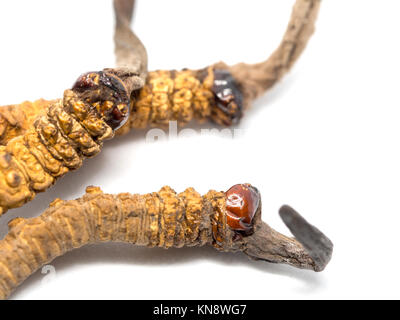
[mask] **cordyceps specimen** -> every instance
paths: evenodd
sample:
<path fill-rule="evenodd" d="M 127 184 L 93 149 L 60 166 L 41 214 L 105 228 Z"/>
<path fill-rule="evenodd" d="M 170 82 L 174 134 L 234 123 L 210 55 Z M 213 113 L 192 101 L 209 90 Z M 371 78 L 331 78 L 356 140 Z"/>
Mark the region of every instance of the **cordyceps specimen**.
<path fill-rule="evenodd" d="M 237 124 L 250 103 L 277 82 L 292 66 L 303 50 L 314 29 L 314 25 L 321 0 L 297 0 L 286 32 L 281 43 L 275 52 L 264 62 L 252 65 L 241 63 L 230 67 L 221 62 L 201 70 L 165 71 L 150 72 L 145 82 L 147 59 L 145 49 L 129 28 L 133 5 L 133 0 L 114 0 L 117 19 L 116 43 L 117 63 L 119 68 L 83 74 L 72 89 L 66 91 L 62 100 L 50 101 L 40 100 L 36 102 L 4 107 L 0 108 L 0 141 L 4 145 L 0 147 L 0 213 L 4 213 L 7 209 L 20 206 L 34 197 L 35 193 L 43 191 L 68 171 L 79 168 L 83 158 L 93 156 L 99 152 L 103 141 L 112 137 L 114 133 L 123 134 L 134 128 L 144 128 L 148 126 L 164 126 L 170 121 L 177 121 L 182 125 L 194 119 L 201 121 L 209 119 L 221 125 L 227 126 Z M 30 108 L 29 113 L 24 112 Z"/>
<path fill-rule="evenodd" d="M 84 196 L 76 200 L 64 201 L 57 198 L 41 216 L 29 219 L 17 218 L 9 222 L 10 231 L 0 243 L 0 298 L 7 298 L 14 289 L 38 268 L 70 250 L 87 244 L 111 241 L 125 242 L 142 246 L 167 248 L 174 247 L 211 245 L 219 250 L 229 252 L 243 252 L 252 259 L 287 264 L 300 268 L 322 271 L 330 260 L 333 246 L 329 239 L 288 206 L 283 206 L 280 210 L 281 217 L 296 238 L 289 238 L 275 231 L 261 220 L 261 200 L 259 190 L 248 184 L 240 184 L 232 187 L 226 192 L 209 191 L 203 197 L 191 187 L 178 194 L 168 186 L 162 188 L 159 192 L 142 195 L 125 193 L 115 195 L 105 194 L 97 187 L 88 187 Z"/>
<path fill-rule="evenodd" d="M 250 106 L 251 102 L 270 88 L 287 73 L 304 49 L 314 30 L 314 24 L 318 13 L 321 0 L 296 0 L 290 21 L 282 41 L 277 49 L 266 61 L 255 64 L 240 63 L 233 66 L 229 66 L 221 62 L 201 70 L 165 71 L 150 72 L 145 87 L 137 93 L 137 98 L 132 101 L 132 109 L 130 120 L 118 133 L 123 134 L 127 132 L 132 128 L 144 128 L 149 125 L 157 126 L 165 124 L 169 121 L 177 121 L 183 125 L 193 119 L 202 121 L 209 119 L 223 125 L 232 125 L 239 121 L 245 109 Z M 35 103 L 46 109 L 51 102 L 40 100 Z M 11 130 L 14 125 L 4 117 L 3 132 L 9 125 Z M 3 144 L 10 138 L 4 133 L 2 139 Z M 18 109 L 19 105 L 9 106 L 9 109 Z"/>

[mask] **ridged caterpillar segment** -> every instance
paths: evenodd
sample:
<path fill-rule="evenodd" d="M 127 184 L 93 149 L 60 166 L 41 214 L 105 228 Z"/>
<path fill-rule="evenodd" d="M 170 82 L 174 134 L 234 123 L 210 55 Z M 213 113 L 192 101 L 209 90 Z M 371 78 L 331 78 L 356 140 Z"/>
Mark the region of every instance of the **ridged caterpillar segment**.
<path fill-rule="evenodd" d="M 46 109 L 44 114 L 36 118 L 32 125 L 20 135 L 9 140 L 6 145 L 0 146 L 0 215 L 10 208 L 18 207 L 34 198 L 35 194 L 43 191 L 53 184 L 55 180 L 69 171 L 79 168 L 82 164 L 84 158 L 93 156 L 100 152 L 103 141 L 113 137 L 114 132 L 111 126 L 114 115 L 109 113 L 116 108 L 123 110 L 124 105 L 128 111 L 129 100 L 122 102 L 114 96 L 115 87 L 104 88 L 102 81 L 108 81 L 111 77 L 115 82 L 119 81 L 116 77 L 99 72 L 97 80 L 89 87 L 84 90 L 65 90 L 63 99 L 54 102 Z M 123 115 L 127 118 L 127 114 Z"/>
<path fill-rule="evenodd" d="M 33 102 L 26 101 L 18 105 L 14 105 L 4 106 L 0 107 L 0 145 L 4 145 L 11 139 L 24 133 L 32 125 L 34 121 L 37 117 L 42 115 L 46 113 L 46 108 L 57 101 L 53 100 L 54 101 L 49 100 L 40 99 Z"/>
<path fill-rule="evenodd" d="M 169 121 L 177 121 L 181 126 L 195 119 L 200 122 L 210 119 L 222 125 L 230 125 L 236 123 L 242 115 L 242 100 L 240 91 L 231 75 L 225 70 L 209 67 L 205 69 L 196 71 L 191 70 L 173 71 L 156 71 L 148 73 L 148 78 L 146 84 L 138 94 L 138 98 L 133 101 L 132 111 L 129 123 L 125 127 L 121 128 L 121 132 L 125 132 L 132 128 L 145 128 L 149 126 L 164 126 L 168 125 Z"/>
<path fill-rule="evenodd" d="M 141 54 L 128 53 L 129 63 L 121 63 L 121 68 L 86 74 L 80 78 L 72 90 L 66 90 L 63 100 L 53 101 L 40 100 L 36 102 L 4 107 L 0 111 L 0 215 L 10 208 L 19 206 L 50 186 L 59 177 L 80 166 L 84 158 L 93 156 L 99 152 L 103 141 L 116 134 L 124 134 L 132 128 L 144 128 L 148 126 L 164 126 L 170 121 L 178 121 L 182 126 L 194 119 L 201 121 L 210 119 L 219 124 L 230 125 L 237 123 L 242 115 L 242 109 L 276 82 L 288 71 L 303 49 L 312 32 L 320 1 L 297 0 L 290 23 L 281 45 L 267 61 L 254 65 L 240 64 L 230 67 L 220 63 L 204 70 L 162 71 L 151 73 L 143 89 L 130 95 L 132 91 L 142 87 L 146 73 L 147 59 L 143 45 Z M 212 191 L 202 197 L 191 188 L 178 195 L 167 186 L 158 192 L 142 196 L 129 194 L 105 195 L 96 187 L 89 188 L 86 195 L 80 199 L 69 201 L 56 200 L 41 217 L 29 219 L 16 218 L 9 223 L 10 232 L 0 244 L 0 297 L 4 298 L 31 273 L 60 254 L 88 243 L 108 241 L 121 241 L 152 247 L 175 247 L 211 244 L 218 249 L 228 251 L 240 250 L 253 259 L 286 264 L 321 272 L 330 260 L 333 246 L 329 239 L 286 205 L 280 209 L 281 217 L 299 240 L 281 235 L 262 222 L 260 216 L 260 200 L 258 191 L 246 184 L 235 186 L 225 193 Z M 126 60 L 126 48 L 140 48 L 140 40 L 134 46 L 120 35 L 127 35 L 126 30 L 118 34 L 119 28 L 129 29 L 129 24 L 117 9 L 116 40 L 118 61 Z M 128 109 L 132 109 L 131 117 L 124 127 L 118 129 L 127 119 Z"/>
<path fill-rule="evenodd" d="M 278 233 L 261 220 L 261 196 L 258 190 L 249 184 L 237 184 L 225 192 L 210 191 L 202 196 L 191 187 L 178 194 L 167 185 L 159 191 L 142 195 L 123 193 L 117 195 L 105 194 L 97 187 L 88 187 L 84 196 L 74 200 L 64 201 L 60 199 L 54 200 L 42 215 L 31 219 L 15 218 L 9 222 L 9 232 L 0 243 L 0 298 L 7 298 L 14 289 L 37 269 L 70 250 L 89 244 L 113 241 L 124 242 L 140 246 L 169 248 L 174 247 L 211 245 L 218 250 L 228 252 L 240 251 L 252 259 L 288 264 L 300 268 L 322 271 L 331 258 L 333 245 L 329 239 L 288 206 L 284 206 L 279 210 L 284 221 L 295 234 L 300 230 L 306 230 L 308 234 L 303 234 L 300 241 Z"/>
<path fill-rule="evenodd" d="M 211 120 L 222 125 L 231 125 L 236 123 L 241 119 L 243 108 L 241 91 L 231 74 L 226 70 L 210 67 L 200 70 L 165 71 L 165 70 L 149 72 L 145 86 L 140 90 L 132 94 L 130 116 L 126 124 L 116 131 L 116 135 L 123 135 L 133 129 L 142 129 L 148 127 L 160 127 L 167 126 L 169 121 L 176 121 L 183 126 L 194 119 L 200 122 Z M 0 144 L 6 144 L 9 140 L 26 131 L 36 118 L 35 113 L 39 116 L 45 110 L 55 102 L 42 99 L 34 102 L 24 102 L 23 104 L 4 107 L 0 107 Z M 31 115 L 25 119 L 21 116 L 15 119 L 7 113 L 3 116 L 2 108 L 12 109 L 14 113 L 22 114 L 21 109 L 30 109 Z"/>
<path fill-rule="evenodd" d="M 124 193 L 116 195 L 105 194 L 97 187 L 88 187 L 87 192 L 83 197 L 75 200 L 65 201 L 56 199 L 41 216 L 29 219 L 17 218 L 9 222 L 10 232 L 0 243 L 0 298 L 5 298 L 23 281 L 38 268 L 70 250 L 92 243 L 112 241 L 125 242 L 142 246 L 167 248 L 174 247 L 212 245 L 220 250 L 233 251 L 240 249 L 240 242 L 236 245 L 234 239 L 235 232 L 228 227 L 226 216 L 226 196 L 224 192 L 210 191 L 203 197 L 191 187 L 178 194 L 167 185 L 158 192 L 143 195 Z"/>

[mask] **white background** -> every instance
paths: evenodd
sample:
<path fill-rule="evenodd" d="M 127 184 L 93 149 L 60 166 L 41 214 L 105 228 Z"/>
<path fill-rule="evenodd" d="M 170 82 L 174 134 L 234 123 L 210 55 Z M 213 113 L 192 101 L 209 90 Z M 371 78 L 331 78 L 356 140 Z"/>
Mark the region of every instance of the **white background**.
<path fill-rule="evenodd" d="M 250 261 L 241 254 L 220 253 L 211 248 L 150 249 L 118 244 L 90 246 L 71 252 L 53 262 L 57 275 L 51 282 L 43 283 L 40 271 L 27 280 L 11 297 L 16 299 L 69 298 L 189 299 L 352 298 L 399 298 L 400 147 L 399 56 L 400 1 L 325 0 L 322 5 L 315 35 L 293 70 L 282 82 L 255 103 L 245 115 L 239 127 L 243 132 L 240 138 L 221 138 L 211 134 L 152 143 L 145 143 L 145 132 L 135 132 L 108 142 L 99 156 L 85 162 L 83 168 L 66 176 L 47 192 L 22 208 L 12 210 L 0 218 L 1 238 L 6 234 L 6 221 L 17 216 L 30 217 L 39 215 L 53 198 L 71 199 L 82 195 L 86 185 L 99 185 L 108 193 L 124 192 L 141 193 L 156 191 L 164 184 L 169 184 L 178 192 L 191 185 L 203 194 L 210 189 L 225 190 L 235 183 L 250 182 L 259 188 L 263 197 L 263 219 L 280 232 L 289 233 L 276 213 L 283 203 L 290 204 L 328 235 L 335 244 L 334 256 L 326 270 L 319 274 L 279 265 Z M 8 104 L 41 98 L 57 98 L 83 72 L 114 65 L 112 36 L 113 20 L 111 0 L 64 1 L 0 1 L 0 103 Z M 133 26 L 149 50 L 149 69 L 200 68 L 220 60 L 233 64 L 240 61 L 255 62 L 265 59 L 278 44 L 286 27 L 294 1 L 232 1 L 138 0 Z"/>

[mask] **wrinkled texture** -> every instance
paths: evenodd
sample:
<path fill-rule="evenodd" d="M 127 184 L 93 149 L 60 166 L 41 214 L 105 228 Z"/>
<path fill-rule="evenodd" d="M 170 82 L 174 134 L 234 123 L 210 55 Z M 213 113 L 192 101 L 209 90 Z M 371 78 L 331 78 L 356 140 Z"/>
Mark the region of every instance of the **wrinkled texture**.
<path fill-rule="evenodd" d="M 74 91 L 66 90 L 64 94 L 64 99 L 51 104 L 44 115 L 38 117 L 30 128 L 26 130 L 23 134 L 8 141 L 6 145 L 0 146 L 0 214 L 4 213 L 10 208 L 18 207 L 33 199 L 36 193 L 46 190 L 59 177 L 70 171 L 80 167 L 84 158 L 94 156 L 100 151 L 103 141 L 113 136 L 113 130 L 102 119 L 92 106 L 81 100 Z"/>
<path fill-rule="evenodd" d="M 294 210 L 286 206 L 282 207 L 281 211 L 284 215 L 284 221 L 300 240 L 287 237 L 275 231 L 261 220 L 261 200 L 259 201 L 253 221 L 254 233 L 250 234 L 238 233 L 229 226 L 227 209 L 228 193 L 211 190 L 203 197 L 191 187 L 178 194 L 167 185 L 158 192 L 143 195 L 124 193 L 116 195 L 103 194 L 100 188 L 91 186 L 86 189 L 86 193 L 82 198 L 66 201 L 55 199 L 41 216 L 29 219 L 15 218 L 9 222 L 10 231 L 0 243 L 0 298 L 7 298 L 16 287 L 37 269 L 70 250 L 80 247 L 87 244 L 111 241 L 124 242 L 143 246 L 168 248 L 175 247 L 211 245 L 218 250 L 232 252 L 240 251 L 254 259 L 277 263 L 284 263 L 300 268 L 322 271 L 330 260 L 333 246 L 329 239 L 316 228 L 312 226 Z M 246 183 L 246 188 L 251 188 L 257 194 L 257 198 L 261 199 L 257 189 Z"/>
<path fill-rule="evenodd" d="M 135 1 L 133 0 L 114 0 L 114 8 L 116 24 L 114 37 L 116 61 L 116 68 L 108 69 L 105 70 L 114 73 L 123 80 L 130 93 L 143 87 L 147 76 L 147 70 L 148 60 L 146 48 L 130 27 Z"/>
<path fill-rule="evenodd" d="M 224 112 L 218 109 L 219 99 L 215 90 L 215 76 L 220 71 L 209 67 L 209 68 L 197 71 L 188 70 L 176 71 L 160 71 L 150 72 L 145 86 L 140 91 L 136 100 L 133 104 L 129 123 L 119 132 L 122 134 L 126 133 L 131 128 L 145 128 L 149 126 L 167 126 L 170 121 L 177 121 L 179 125 L 184 125 L 194 119 L 201 122 L 209 119 L 221 125 L 227 125 L 231 124 L 225 120 L 230 117 L 230 110 Z M 233 81 L 229 85 L 234 86 Z M 241 92 L 235 92 L 239 96 Z M 238 105 L 237 108 L 242 107 Z"/>
<path fill-rule="evenodd" d="M 303 50 L 314 30 L 314 24 L 319 10 L 320 0 L 297 0 L 295 4 L 290 22 L 281 44 L 267 61 L 254 65 L 242 64 L 230 67 L 220 63 L 201 71 L 159 71 L 150 76 L 146 86 L 137 94 L 136 90 L 144 84 L 147 68 L 147 56 L 143 46 L 129 28 L 133 5 L 133 0 L 114 0 L 114 6 L 117 20 L 115 37 L 118 66 L 114 69 L 105 69 L 108 73 L 113 74 L 120 78 L 131 95 L 132 107 L 132 116 L 126 124 L 117 131 L 122 134 L 133 128 L 142 128 L 148 125 L 157 126 L 166 125 L 169 120 L 177 120 L 180 124 L 184 124 L 195 118 L 202 120 L 211 119 L 220 124 L 228 125 L 237 122 L 237 111 L 243 107 L 238 106 L 230 94 L 219 96 L 212 82 L 213 70 L 225 69 L 230 71 L 244 97 L 244 107 L 279 80 L 291 67 Z M 84 105 L 76 98 L 73 117 L 69 117 L 70 110 L 63 108 L 66 100 L 51 102 L 44 102 L 21 105 L 4 108 L 0 114 L 0 131 L 1 137 L 0 158 L 0 214 L 4 213 L 7 209 L 20 206 L 32 199 L 37 192 L 43 191 L 54 182 L 56 178 L 80 166 L 84 157 L 94 155 L 99 152 L 102 140 L 113 137 L 112 128 Z M 20 116 L 28 113 L 25 108 L 31 106 L 28 117 Z M 131 46 L 134 50 L 128 50 Z"/>
<path fill-rule="evenodd" d="M 116 20 L 115 36 L 117 67 L 103 72 L 94 73 L 103 76 L 99 78 L 100 82 L 99 90 L 78 89 L 65 91 L 63 99 L 51 101 L 39 100 L 32 103 L 26 102 L 19 105 L 0 107 L 0 215 L 4 214 L 8 209 L 18 207 L 33 199 L 36 193 L 44 191 L 55 182 L 57 178 L 72 170 L 79 168 L 84 158 L 96 155 L 100 150 L 104 140 L 112 138 L 115 130 L 125 123 L 129 115 L 130 98 L 132 91 L 140 89 L 144 84 L 147 73 L 147 54 L 142 43 L 130 28 L 134 0 L 114 0 L 114 8 Z"/>
<path fill-rule="evenodd" d="M 80 76 L 71 89 L 78 93 L 80 98 L 94 107 L 103 120 L 114 130 L 120 128 L 128 119 L 130 111 L 130 93 L 121 79 L 110 73 L 101 71 L 99 72 L 92 72 L 86 73 Z"/>
<path fill-rule="evenodd" d="M 27 101 L 17 105 L 1 106 L 0 109 L 0 145 L 4 145 L 11 139 L 22 134 L 32 125 L 34 121 L 38 116 L 43 115 L 50 104 L 55 102 L 54 100 L 50 101 L 42 99 L 32 102 Z"/>
<path fill-rule="evenodd" d="M 209 68 L 197 71 L 190 70 L 174 71 L 155 71 L 149 73 L 145 86 L 132 97 L 130 117 L 125 125 L 120 128 L 116 131 L 116 135 L 122 135 L 127 133 L 132 129 L 142 129 L 150 126 L 155 127 L 159 127 L 168 126 L 169 121 L 177 121 L 182 126 L 195 119 L 200 122 L 211 120 L 222 125 L 230 125 L 232 120 L 237 118 L 237 113 L 241 114 L 241 111 L 235 111 L 232 116 L 229 110 L 224 112 L 218 106 L 221 102 L 217 95 L 220 91 L 219 87 L 215 92 L 215 79 L 214 75 L 220 71 L 209 67 Z M 235 84 L 232 80 L 229 84 L 234 94 L 232 100 L 240 102 L 241 100 L 240 92 L 236 91 Z M 49 108 L 51 101 L 42 100 L 40 107 L 44 109 Z M 3 142 L 6 142 L 15 135 L 8 137 L 4 134 Z M 43 113 L 43 109 L 37 108 L 36 113 Z M 35 118 L 33 116 L 29 118 L 32 124 Z M 12 107 L 17 110 L 20 105 L 16 105 Z M 235 108 L 241 108 L 241 105 L 236 105 Z M 22 129 L 18 132 L 23 133 Z"/>
<path fill-rule="evenodd" d="M 272 53 L 268 59 L 260 63 L 252 64 L 240 63 L 233 66 L 228 66 L 222 62 L 216 65 L 217 68 L 225 68 L 230 71 L 238 82 L 244 96 L 244 104 L 246 108 L 250 106 L 252 101 L 263 94 L 280 80 L 289 71 L 305 49 L 307 44 L 314 32 L 315 28 L 315 24 L 319 11 L 321 0 L 296 0 L 293 8 L 291 17 L 282 40 L 277 49 Z"/>
<path fill-rule="evenodd" d="M 243 103 L 245 108 L 249 107 L 252 101 L 261 95 L 275 84 L 288 72 L 304 50 L 315 29 L 315 24 L 318 14 L 321 0 L 296 0 L 287 29 L 279 46 L 266 61 L 255 64 L 240 63 L 233 66 L 229 66 L 222 62 L 215 64 L 213 69 L 229 70 L 236 82 L 243 97 Z M 143 45 L 134 33 L 130 30 L 129 25 L 132 18 L 133 0 L 114 0 L 114 7 L 117 21 L 115 38 L 117 62 L 118 68 L 105 70 L 118 75 L 133 92 L 144 86 L 147 68 L 147 54 Z M 143 128 L 149 123 L 153 125 L 165 124 L 165 114 L 178 115 L 177 120 L 185 124 L 193 115 L 195 109 L 187 106 L 191 98 L 184 95 L 177 99 L 177 103 L 172 109 L 178 108 L 179 112 L 170 112 L 167 104 L 173 104 L 169 98 L 167 102 L 157 101 L 159 94 L 153 95 L 152 89 L 148 87 L 138 94 L 142 97 L 140 111 L 137 115 L 133 113 L 129 122 L 116 133 L 125 134 L 132 128 Z M 5 116 L 0 118 L 0 132 L 1 138 L 0 143 L 4 144 L 13 137 L 23 132 L 36 117 L 32 116 L 22 122 L 18 116 L 14 118 Z M 211 97 L 208 89 L 212 89 L 212 85 L 205 82 L 203 84 L 207 92 L 197 103 L 196 114 L 201 119 L 211 114 L 207 101 Z M 31 104 L 32 109 L 30 112 L 37 115 L 50 104 L 50 101 L 41 100 L 37 108 Z M 149 77 L 154 79 L 159 75 L 164 78 L 170 79 L 167 90 L 171 89 L 171 71 L 151 73 Z M 214 116 L 214 120 L 218 123 L 228 125 L 225 114 L 221 114 L 218 118 Z M 14 113 L 23 114 L 18 108 L 22 108 L 21 104 L 13 106 Z M 150 112 L 154 109 L 154 115 L 150 118 Z M 219 113 L 218 108 L 214 110 L 214 115 Z M 165 95 L 161 94 L 161 99 L 165 99 Z M 193 88 L 195 84 L 187 84 Z M 130 63 L 132 67 L 127 67 Z"/>
<path fill-rule="evenodd" d="M 241 231 L 246 232 L 247 235 L 253 232 L 253 219 L 258 209 L 260 201 L 260 197 L 259 193 L 255 188 L 248 184 L 239 184 L 232 187 L 226 192 L 227 198 L 226 206 L 227 212 L 227 222 L 230 228 L 237 231 Z"/>
<path fill-rule="evenodd" d="M 21 127 L 19 136 L 4 134 L 3 139 L 4 145 L 0 147 L 0 154 L 4 160 L 0 166 L 0 215 L 10 208 L 18 207 L 33 199 L 36 193 L 46 190 L 56 179 L 69 171 L 80 167 L 84 158 L 93 156 L 99 152 L 104 140 L 112 138 L 120 122 L 125 120 L 108 111 L 123 106 L 118 111 L 123 110 L 129 102 L 125 86 L 117 76 L 102 72 L 85 74 L 79 78 L 72 90 L 65 90 L 64 99 L 48 103 L 40 102 L 40 108 L 35 109 L 41 116 L 35 118 L 31 116 L 23 121 L 24 131 L 17 121 L 14 127 Z M 132 101 L 131 116 L 126 123 L 118 132 L 122 134 L 133 128 L 144 128 L 148 126 L 167 126 L 169 121 L 177 121 L 182 125 L 195 118 L 203 122 L 206 118 L 220 123 L 221 113 L 215 113 L 217 98 L 213 90 L 215 69 L 210 68 L 199 71 L 159 71 L 151 73 L 145 86 Z M 104 86 L 101 81 L 102 77 L 115 79 L 122 86 Z M 128 112 L 118 114 L 127 117 Z M 12 108 L 18 110 L 18 105 Z"/>
<path fill-rule="evenodd" d="M 125 242 L 142 246 L 167 248 L 172 247 L 212 245 L 218 249 L 225 250 L 235 250 L 235 245 L 231 242 L 232 232 L 226 226 L 226 219 L 224 207 L 225 196 L 223 192 L 210 191 L 203 197 L 190 187 L 179 195 L 167 185 L 157 193 L 152 193 L 143 195 L 123 193 L 116 195 L 103 194 L 98 187 L 87 187 L 87 193 L 81 198 L 76 200 L 64 201 L 57 198 L 41 216 L 29 219 L 17 218 L 10 221 L 9 226 L 10 230 L 6 237 L 0 241 L 0 298 L 6 299 L 12 291 L 33 272 L 56 257 L 86 244 L 110 241 Z"/>

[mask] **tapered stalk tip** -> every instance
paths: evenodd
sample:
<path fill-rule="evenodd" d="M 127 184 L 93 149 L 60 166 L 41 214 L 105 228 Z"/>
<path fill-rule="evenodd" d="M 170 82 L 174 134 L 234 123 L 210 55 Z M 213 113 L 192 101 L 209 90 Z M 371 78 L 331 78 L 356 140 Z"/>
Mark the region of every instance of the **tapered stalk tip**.
<path fill-rule="evenodd" d="M 257 260 L 262 260 L 274 263 L 281 263 L 290 265 L 299 268 L 312 270 L 318 272 L 322 271 L 330 261 L 333 249 L 333 244 L 326 236 L 315 227 L 311 225 L 299 214 L 289 206 L 283 206 L 279 212 L 281 217 L 286 225 L 295 237 L 295 238 L 288 237 L 274 230 L 267 224 L 261 221 L 256 225 L 254 233 L 244 239 L 245 244 L 243 252 L 251 258 Z"/>
<path fill-rule="evenodd" d="M 284 223 L 295 237 L 297 241 L 299 241 L 307 251 L 315 263 L 317 271 L 322 271 L 329 262 L 332 256 L 333 248 L 333 242 L 318 229 L 309 223 L 297 212 L 289 206 L 285 205 L 280 208 L 279 213 Z"/>

